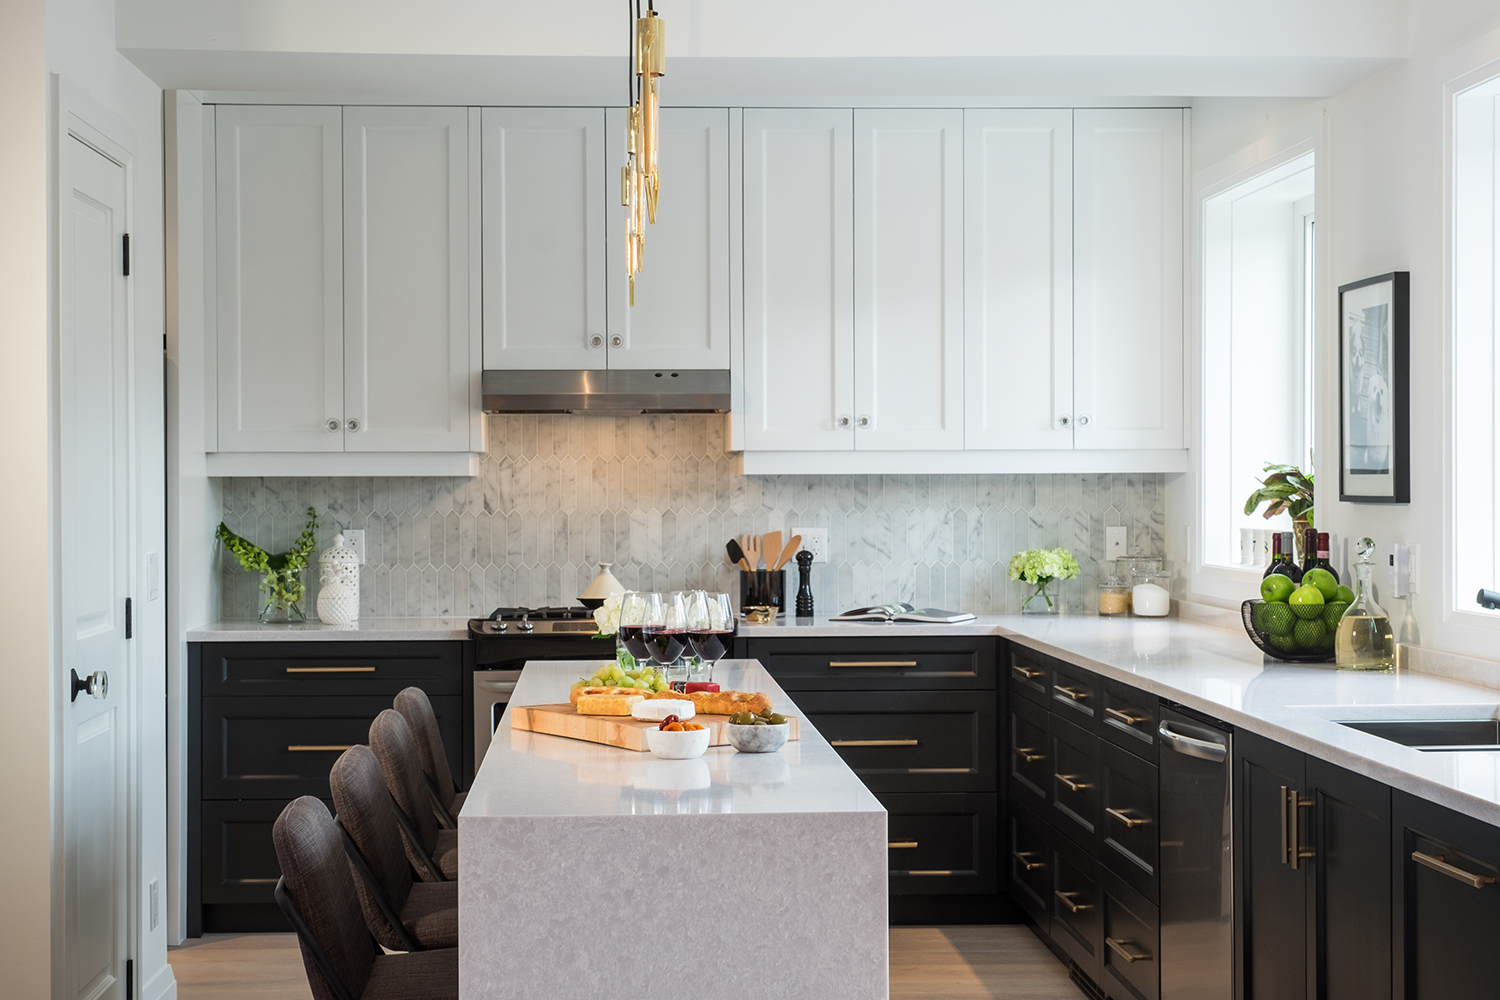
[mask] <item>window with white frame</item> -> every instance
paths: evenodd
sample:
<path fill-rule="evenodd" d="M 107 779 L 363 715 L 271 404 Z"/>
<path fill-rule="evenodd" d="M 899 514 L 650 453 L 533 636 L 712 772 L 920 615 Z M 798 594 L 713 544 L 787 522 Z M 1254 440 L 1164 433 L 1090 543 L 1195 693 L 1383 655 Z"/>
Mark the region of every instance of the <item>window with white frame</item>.
<path fill-rule="evenodd" d="M 1313 472 L 1313 344 L 1315 235 L 1313 154 L 1308 152 L 1272 166 L 1220 190 L 1210 190 L 1202 201 L 1203 414 L 1201 562 L 1207 566 L 1229 567 L 1259 565 L 1259 556 L 1242 544 L 1243 530 L 1292 528 L 1287 514 L 1271 520 L 1242 513 L 1246 499 L 1257 487 L 1267 463 L 1291 465 Z"/>
<path fill-rule="evenodd" d="M 1500 589 L 1500 536 L 1496 522 L 1500 496 L 1496 403 L 1500 398 L 1500 372 L 1497 368 L 1497 308 L 1500 226 L 1500 160 L 1500 75 L 1455 94 L 1452 109 L 1452 296 L 1454 405 L 1453 422 L 1454 515 L 1453 546 L 1454 584 L 1453 599 L 1456 610 L 1482 613 L 1473 600 L 1479 588 Z"/>

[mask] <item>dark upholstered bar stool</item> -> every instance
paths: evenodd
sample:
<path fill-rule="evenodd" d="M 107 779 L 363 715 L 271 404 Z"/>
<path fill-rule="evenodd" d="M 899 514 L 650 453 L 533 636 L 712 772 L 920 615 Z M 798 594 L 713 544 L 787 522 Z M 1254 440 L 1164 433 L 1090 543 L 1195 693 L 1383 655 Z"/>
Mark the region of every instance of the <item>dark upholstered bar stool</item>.
<path fill-rule="evenodd" d="M 346 838 L 345 843 L 366 925 L 379 943 L 389 950 L 408 951 L 458 947 L 458 882 L 416 883 L 403 847 L 395 807 L 374 754 L 368 746 L 356 745 L 343 753 L 330 772 L 330 783 L 337 814 L 336 819 Z"/>
<path fill-rule="evenodd" d="M 423 882 L 439 882 L 458 878 L 458 834 L 456 830 L 439 829 L 412 732 L 401 715 L 393 709 L 386 709 L 377 716 L 370 728 L 370 746 L 378 761 L 388 789 L 397 807 L 396 812 L 408 858 Z"/>
<path fill-rule="evenodd" d="M 435 799 L 435 810 L 439 821 L 446 829 L 457 829 L 456 818 L 461 809 L 467 793 L 458 791 L 442 741 L 434 710 L 426 693 L 421 688 L 410 686 L 399 692 L 394 701 L 394 708 L 405 720 L 413 735 L 425 778 Z"/>
<path fill-rule="evenodd" d="M 275 890 L 275 899 L 297 933 L 311 990 L 315 1000 L 455 1000 L 458 996 L 458 949 L 434 950 L 395 955 L 381 954 L 361 915 L 340 832 L 322 801 L 305 795 L 288 804 L 273 826 L 273 841 L 282 873 Z"/>

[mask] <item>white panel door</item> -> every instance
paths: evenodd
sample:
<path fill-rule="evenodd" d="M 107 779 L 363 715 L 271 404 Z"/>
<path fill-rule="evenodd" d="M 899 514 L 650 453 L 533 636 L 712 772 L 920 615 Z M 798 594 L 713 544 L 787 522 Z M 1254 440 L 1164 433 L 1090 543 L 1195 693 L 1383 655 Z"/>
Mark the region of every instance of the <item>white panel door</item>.
<path fill-rule="evenodd" d="M 59 238 L 58 446 L 61 559 L 59 570 L 60 675 L 57 686 L 64 720 L 62 743 L 66 944 L 65 997 L 124 999 L 128 897 L 128 647 L 124 613 L 129 581 L 129 499 L 131 491 L 129 436 L 129 336 L 122 245 L 126 219 L 125 168 L 70 135 L 64 142 L 62 217 Z M 110 681 L 99 697 L 73 693 L 70 670 L 83 678 L 102 670 Z"/>
<path fill-rule="evenodd" d="M 725 369 L 729 367 L 729 162 L 728 109 L 670 108 L 661 110 L 660 148 L 662 183 L 656 222 L 645 227 L 644 269 L 636 278 L 635 305 L 631 307 L 624 261 L 624 209 L 615 197 L 608 205 L 608 367 L 615 369 Z M 607 109 L 609 154 L 606 173 L 615 179 L 626 162 L 626 108 Z"/>
<path fill-rule="evenodd" d="M 422 107 L 349 107 L 344 118 L 345 381 L 345 451 L 467 451 L 469 446 L 471 377 L 479 358 L 471 358 L 469 296 L 469 111 L 464 108 Z"/>
<path fill-rule="evenodd" d="M 484 365 L 491 369 L 598 369 L 606 367 L 605 192 L 614 191 L 611 204 L 618 201 L 618 173 L 608 186 L 605 167 L 605 111 L 601 108 L 488 108 L 483 111 L 482 191 L 483 199 Z"/>
<path fill-rule="evenodd" d="M 853 113 L 849 110 L 803 109 L 747 109 L 744 113 L 744 318 L 745 444 L 747 450 L 852 450 L 854 444 L 853 285 Z"/>
<path fill-rule="evenodd" d="M 856 110 L 854 121 L 855 222 L 855 441 L 858 450 L 962 449 L 963 441 L 963 111 L 954 109 L 900 110 Z"/>
<path fill-rule="evenodd" d="M 343 451 L 343 337 L 341 108 L 226 106 L 216 109 L 216 170 L 219 445 L 220 451 Z"/>
<path fill-rule="evenodd" d="M 1183 333 L 1182 270 L 1183 140 L 1182 111 L 1175 109 L 1076 110 L 1075 115 L 1074 195 L 1075 205 L 1075 444 L 1078 449 L 1179 449 L 1183 447 Z"/>
<path fill-rule="evenodd" d="M 1073 445 L 1073 245 L 1072 220 L 1073 112 L 1069 109 L 965 110 L 965 447 L 972 449 L 1071 449 Z"/>

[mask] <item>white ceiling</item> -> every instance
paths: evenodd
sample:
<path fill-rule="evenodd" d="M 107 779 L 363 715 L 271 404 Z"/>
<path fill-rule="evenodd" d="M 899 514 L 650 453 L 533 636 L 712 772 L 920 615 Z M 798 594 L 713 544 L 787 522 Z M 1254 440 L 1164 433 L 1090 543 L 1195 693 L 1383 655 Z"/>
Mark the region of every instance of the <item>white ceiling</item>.
<path fill-rule="evenodd" d="M 809 0 L 781 6 L 702 0 L 658 0 L 657 8 L 668 21 L 668 75 L 663 97 L 670 103 L 788 97 L 1163 95 L 1321 96 L 1336 93 L 1406 56 L 1407 0 L 1140 0 L 1128 4 L 1113 0 L 938 0 L 904 5 L 885 0 Z M 616 0 L 425 0 L 117 0 L 116 40 L 120 50 L 162 86 L 194 89 L 442 99 L 624 99 L 629 6 Z"/>

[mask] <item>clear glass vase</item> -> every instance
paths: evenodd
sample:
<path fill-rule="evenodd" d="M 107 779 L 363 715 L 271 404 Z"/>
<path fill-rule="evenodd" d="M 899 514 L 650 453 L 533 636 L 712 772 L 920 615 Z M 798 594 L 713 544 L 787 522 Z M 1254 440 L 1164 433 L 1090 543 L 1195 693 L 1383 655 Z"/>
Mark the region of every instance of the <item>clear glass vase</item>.
<path fill-rule="evenodd" d="M 258 618 L 261 624 L 293 624 L 306 622 L 307 617 L 301 605 L 305 592 L 300 580 L 300 571 L 283 571 L 279 573 L 265 573 L 262 582 L 261 590 L 269 596 Z"/>
<path fill-rule="evenodd" d="M 622 670 L 636 669 L 637 664 L 636 659 L 626 646 L 619 632 L 615 633 L 616 644 L 616 661 Z"/>
<path fill-rule="evenodd" d="M 1028 586 L 1032 588 L 1022 603 L 1021 613 L 1031 615 L 1056 615 L 1061 613 L 1062 601 L 1059 591 L 1057 578 L 1046 578 Z"/>

